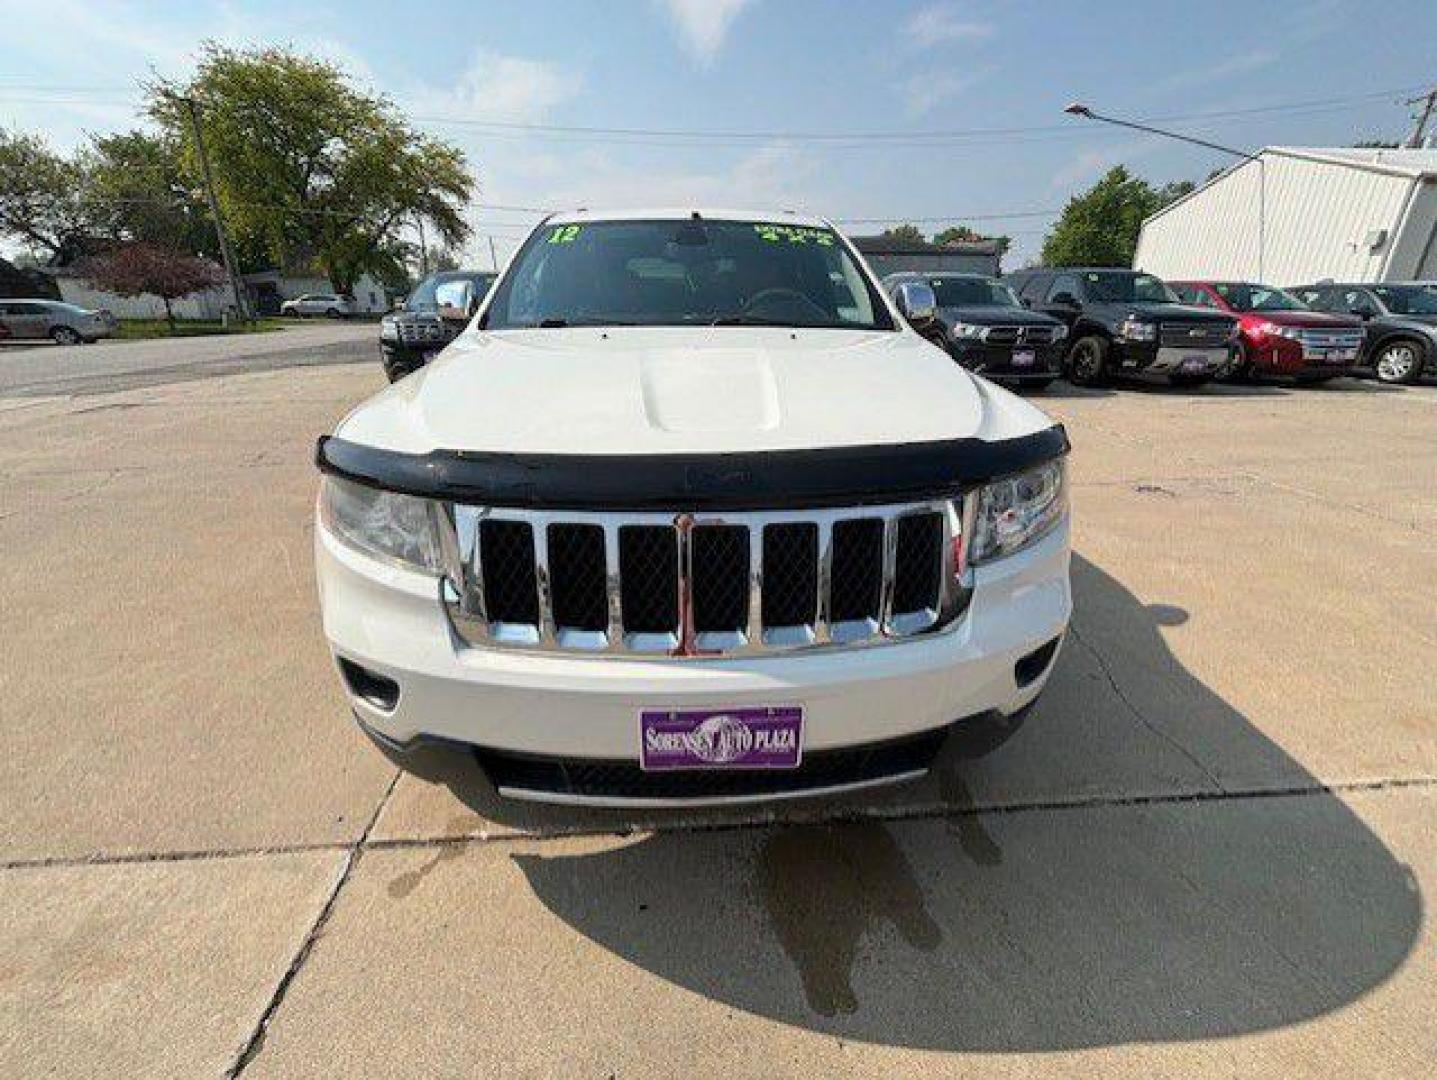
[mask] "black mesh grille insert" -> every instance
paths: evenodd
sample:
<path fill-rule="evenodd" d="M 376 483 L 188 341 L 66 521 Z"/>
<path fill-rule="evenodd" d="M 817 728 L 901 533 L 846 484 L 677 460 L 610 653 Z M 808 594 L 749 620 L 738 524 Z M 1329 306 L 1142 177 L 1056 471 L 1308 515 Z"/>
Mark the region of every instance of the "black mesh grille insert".
<path fill-rule="evenodd" d="M 833 546 L 830 591 L 830 621 L 835 622 L 880 618 L 884 525 L 881 519 L 850 519 L 834 523 L 832 539 Z"/>
<path fill-rule="evenodd" d="M 810 523 L 785 523 L 765 526 L 763 537 L 762 621 L 765 627 L 801 626 L 815 624 L 817 615 L 818 527 Z"/>
<path fill-rule="evenodd" d="M 691 582 L 694 629 L 699 632 L 743 630 L 747 625 L 748 618 L 750 543 L 748 527 L 742 526 L 705 526 L 694 529 L 691 534 Z"/>
<path fill-rule="evenodd" d="M 620 546 L 621 606 L 625 632 L 676 632 L 678 625 L 678 597 L 677 534 L 671 526 L 624 526 L 619 529 Z"/>
<path fill-rule="evenodd" d="M 906 613 L 937 608 L 941 570 L 942 520 L 936 513 L 899 518 L 897 523 L 895 573 L 893 589 L 893 612 Z"/>
<path fill-rule="evenodd" d="M 547 530 L 550 582 L 554 620 L 556 627 L 598 631 L 606 630 L 608 621 L 604 532 L 599 525 L 553 524 Z"/>
<path fill-rule="evenodd" d="M 527 523 L 499 520 L 485 520 L 480 524 L 481 560 L 485 604 L 489 621 L 537 625 L 538 621 L 538 607 L 532 529 Z"/>
<path fill-rule="evenodd" d="M 793 794 L 812 789 L 871 781 L 928 768 L 946 740 L 948 727 L 884 742 L 805 754 L 800 768 L 792 770 L 755 770 L 689 771 L 678 773 L 644 773 L 634 761 L 532 757 L 476 748 L 476 757 L 493 784 L 498 787 L 616 799 L 670 798 L 691 799 Z"/>

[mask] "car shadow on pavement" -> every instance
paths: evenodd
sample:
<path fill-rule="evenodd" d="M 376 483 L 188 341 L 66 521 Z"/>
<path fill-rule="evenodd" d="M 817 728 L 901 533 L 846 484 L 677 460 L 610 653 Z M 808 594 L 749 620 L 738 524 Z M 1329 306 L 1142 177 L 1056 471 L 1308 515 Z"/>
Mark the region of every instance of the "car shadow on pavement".
<path fill-rule="evenodd" d="M 582 816 L 587 825 L 608 820 L 615 834 L 573 849 L 523 843 L 513 856 L 538 901 L 574 931 L 636 967 L 704 997 L 764 1018 L 875 1044 L 951 1050 L 1036 1051 L 1232 1036 L 1300 1023 L 1351 1003 L 1390 977 L 1413 948 L 1423 915 L 1416 881 L 1357 815 L 1184 667 L 1159 632 L 1188 618 L 1180 607 L 1143 604 L 1116 579 L 1079 556 L 1072 570 L 1080 638 L 1065 649 L 1045 700 L 1020 733 L 986 731 L 990 744 L 952 739 L 936 767 L 937 803 L 926 809 L 874 795 L 867 816 L 839 803 L 825 821 L 780 814 L 757 829 L 724 825 L 624 834 L 615 817 Z M 1122 640 L 1122 662 L 1164 685 L 1167 699 L 1201 724 L 1205 743 L 1276 768 L 1281 790 L 1186 789 L 1161 772 L 1117 714 L 1132 707 L 1114 675 L 1087 642 L 1095 636 Z M 1081 753 L 1057 767 L 1068 793 L 978 804 L 971 790 L 1001 791 L 993 777 L 1020 775 L 1058 725 L 1079 733 L 1116 727 L 1118 794 L 1083 794 Z M 491 822 L 559 825 L 566 813 L 499 800 L 473 767 L 434 775 Z"/>

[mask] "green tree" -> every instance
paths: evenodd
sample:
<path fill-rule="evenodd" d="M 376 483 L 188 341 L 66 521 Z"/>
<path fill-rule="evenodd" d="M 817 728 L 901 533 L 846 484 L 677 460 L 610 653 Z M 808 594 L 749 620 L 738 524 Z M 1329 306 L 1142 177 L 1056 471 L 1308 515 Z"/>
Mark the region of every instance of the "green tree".
<path fill-rule="evenodd" d="M 172 137 L 133 131 L 96 138 L 80 159 L 86 182 L 85 199 L 92 209 L 91 217 L 106 238 L 120 243 L 141 243 L 184 254 L 218 257 L 218 245 L 210 215 L 199 188 L 199 178 L 186 170 L 179 142 Z"/>
<path fill-rule="evenodd" d="M 986 236 L 965 225 L 959 224 L 947 228 L 936 234 L 933 239 L 934 245 L 943 246 L 956 242 L 974 242 L 992 240 L 997 242 L 999 256 L 1006 254 L 1011 246 L 1011 238 L 1007 236 Z"/>
<path fill-rule="evenodd" d="M 905 223 L 884 230 L 881 236 L 897 241 L 908 243 L 926 243 L 926 239 L 923 233 L 917 226 Z"/>
<path fill-rule="evenodd" d="M 194 78 L 182 86 L 159 84 L 149 87 L 149 114 L 180 147 L 188 170 L 197 160 L 186 98 L 197 102 L 222 211 L 241 251 L 261 251 L 285 269 L 320 267 L 339 291 L 348 291 L 363 272 L 390 274 L 399 235 L 421 216 L 440 242 L 454 247 L 470 233 L 463 214 L 475 185 L 460 150 L 412 129 L 387 99 L 356 89 L 338 66 L 282 48 L 233 49 L 207 42 Z"/>
<path fill-rule="evenodd" d="M 79 163 L 56 153 L 38 136 L 0 130 L 0 234 L 51 258 L 60 258 L 79 253 L 94 232 L 93 208 L 85 199 L 85 171 Z"/>
<path fill-rule="evenodd" d="M 1090 189 L 1070 199 L 1058 221 L 1045 239 L 1042 251 L 1043 262 L 1050 265 L 1130 266 L 1142 221 L 1172 201 L 1193 189 L 1191 182 L 1181 181 L 1156 189 L 1120 165 L 1113 168 Z"/>

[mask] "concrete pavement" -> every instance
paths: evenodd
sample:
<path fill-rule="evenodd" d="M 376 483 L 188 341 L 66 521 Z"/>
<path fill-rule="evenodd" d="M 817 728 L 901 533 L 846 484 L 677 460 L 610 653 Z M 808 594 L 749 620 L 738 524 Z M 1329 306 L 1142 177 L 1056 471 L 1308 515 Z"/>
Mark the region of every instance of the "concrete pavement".
<path fill-rule="evenodd" d="M 313 438 L 383 381 L 377 364 L 245 374 L 65 399 L 0 398 L 0 594 L 9 627 L 0 675 L 11 739 L 0 772 L 0 1074 L 517 1075 L 1068 1075 L 1080 1069 L 1149 1074 L 1426 1075 L 1437 1058 L 1432 937 L 1422 913 L 1434 882 L 1437 784 L 1437 390 L 1342 382 L 1326 389 L 1220 388 L 1197 394 L 1060 391 L 1044 398 L 1073 434 L 1077 619 L 1048 693 L 1020 732 L 981 759 L 954 743 L 929 781 L 861 799 L 772 811 L 678 816 L 563 812 L 503 804 L 467 762 L 438 754 L 402 777 L 350 727 L 318 633 L 309 556 Z"/>

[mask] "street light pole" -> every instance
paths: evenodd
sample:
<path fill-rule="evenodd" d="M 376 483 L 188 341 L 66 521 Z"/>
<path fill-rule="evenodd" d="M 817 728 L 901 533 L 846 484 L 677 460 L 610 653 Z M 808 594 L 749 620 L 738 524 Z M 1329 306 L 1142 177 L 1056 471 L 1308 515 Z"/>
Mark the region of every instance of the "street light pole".
<path fill-rule="evenodd" d="M 204 141 L 198 103 L 193 97 L 183 96 L 178 98 L 185 106 L 190 118 L 197 152 L 222 259 L 232 290 L 238 317 L 243 322 L 249 322 L 248 306 L 236 263 L 223 222 Z"/>
<path fill-rule="evenodd" d="M 1067 114 L 1163 137 L 1227 154 L 1238 158 L 1245 162 L 1255 162 L 1259 170 L 1258 244 L 1258 281 L 1265 280 L 1265 161 L 1260 155 L 1133 121 L 1124 120 L 1097 113 L 1085 104 L 1074 102 L 1065 107 L 1063 111 Z"/>

